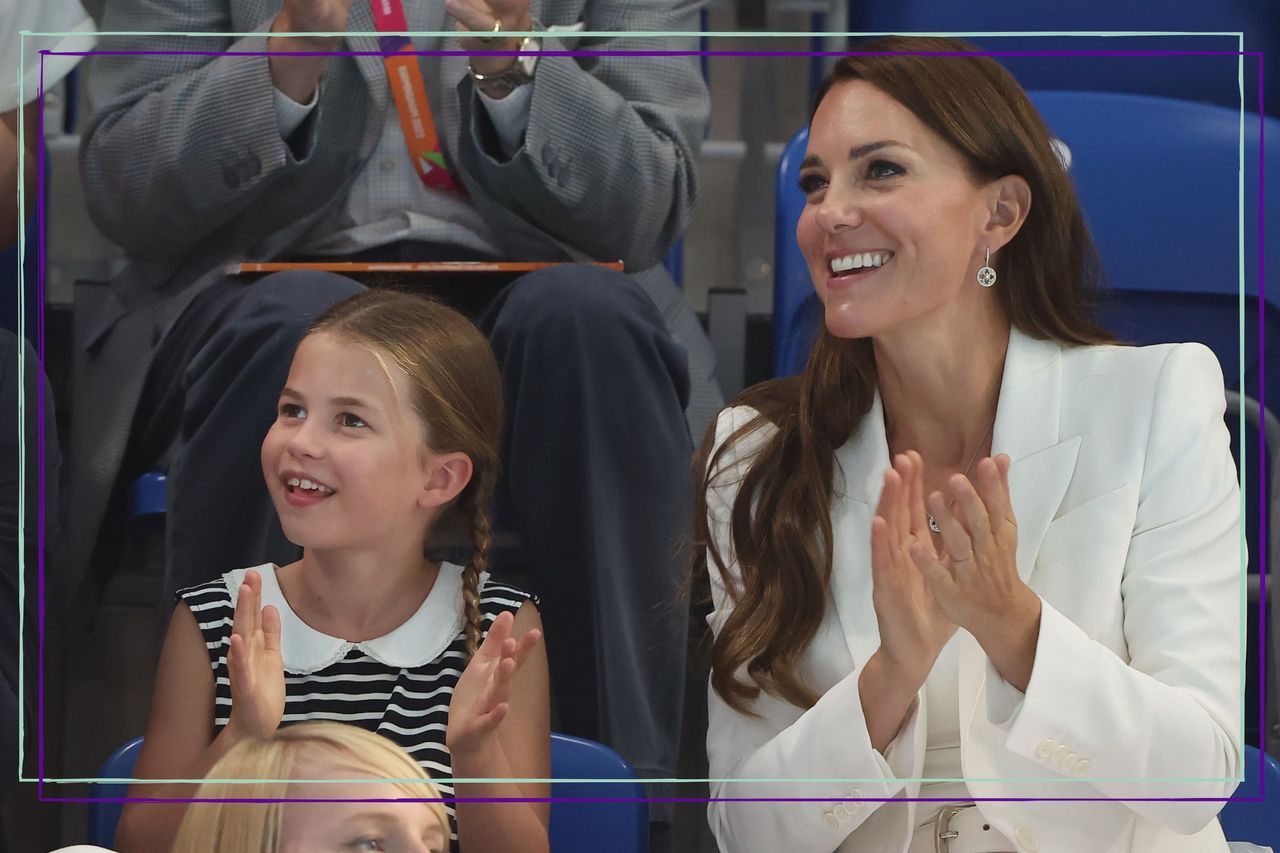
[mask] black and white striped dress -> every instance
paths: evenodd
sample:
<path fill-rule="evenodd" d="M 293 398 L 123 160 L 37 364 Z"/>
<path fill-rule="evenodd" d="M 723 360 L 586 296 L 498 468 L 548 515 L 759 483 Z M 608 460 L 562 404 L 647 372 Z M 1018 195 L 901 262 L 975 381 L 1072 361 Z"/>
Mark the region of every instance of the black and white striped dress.
<path fill-rule="evenodd" d="M 286 678 L 286 705 L 282 726 L 306 720 L 343 721 L 380 734 L 402 746 L 434 780 L 451 777 L 451 763 L 445 740 L 450 698 L 466 661 L 461 575 L 463 567 L 443 562 L 435 584 L 416 613 L 390 634 L 357 644 L 324 634 L 304 623 L 289 606 L 280 589 L 272 563 L 256 567 L 262 577 L 262 604 L 277 606 L 282 620 L 281 644 Z M 205 640 L 216 684 L 215 734 L 228 723 L 231 705 L 227 660 L 235 603 L 246 569 L 239 569 L 207 583 L 179 591 L 178 598 L 191 608 Z M 533 595 L 512 587 L 490 582 L 486 573 L 481 579 L 481 609 L 485 632 L 501 612 L 516 610 Z M 456 823 L 453 804 L 446 804 L 456 850 Z M 436 782 L 443 797 L 453 796 L 453 786 L 448 782 Z"/>

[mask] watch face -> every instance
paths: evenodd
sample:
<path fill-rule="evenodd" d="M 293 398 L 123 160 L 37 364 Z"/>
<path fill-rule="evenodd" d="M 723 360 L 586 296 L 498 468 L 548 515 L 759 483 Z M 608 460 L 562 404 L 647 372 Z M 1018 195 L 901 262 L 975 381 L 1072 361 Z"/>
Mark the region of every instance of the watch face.
<path fill-rule="evenodd" d="M 511 93 L 514 89 L 531 81 L 537 61 L 540 48 L 540 41 L 531 37 L 524 40 L 518 49 L 526 54 L 518 56 L 513 64 L 506 69 L 494 74 L 485 75 L 477 74 L 473 69 L 469 72 L 480 91 L 491 98 L 499 99 Z"/>
<path fill-rule="evenodd" d="M 534 51 L 518 57 L 517 63 L 522 69 L 528 78 L 532 78 L 538 59 L 538 55 L 535 51 L 540 51 L 541 47 L 541 43 L 539 39 L 530 37 L 525 40 L 520 49 L 523 51 Z"/>

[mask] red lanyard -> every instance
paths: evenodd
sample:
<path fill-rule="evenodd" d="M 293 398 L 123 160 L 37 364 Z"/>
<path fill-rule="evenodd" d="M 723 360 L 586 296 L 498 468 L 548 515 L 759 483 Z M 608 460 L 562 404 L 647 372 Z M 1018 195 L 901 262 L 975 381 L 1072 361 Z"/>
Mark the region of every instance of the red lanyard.
<path fill-rule="evenodd" d="M 406 35 L 384 35 L 379 38 L 385 69 L 410 158 L 420 178 L 428 188 L 466 194 L 466 190 L 448 171 L 443 157 L 417 57 L 412 53 L 413 45 Z M 376 27 L 381 33 L 409 31 L 402 0 L 370 0 Z"/>

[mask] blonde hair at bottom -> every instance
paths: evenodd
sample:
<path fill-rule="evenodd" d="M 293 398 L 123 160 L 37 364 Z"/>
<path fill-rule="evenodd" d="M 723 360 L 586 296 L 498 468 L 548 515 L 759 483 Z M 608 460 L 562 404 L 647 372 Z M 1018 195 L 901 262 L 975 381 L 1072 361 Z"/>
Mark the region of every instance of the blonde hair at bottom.
<path fill-rule="evenodd" d="M 193 802 L 189 804 L 171 853 L 276 853 L 284 808 L 293 769 L 303 759 L 313 762 L 328 759 L 346 768 L 384 779 L 392 779 L 407 799 L 436 799 L 441 795 L 422 769 L 403 749 L 384 737 L 350 725 L 330 722 L 306 722 L 280 729 L 271 738 L 240 741 L 215 764 L 197 790 L 194 799 L 273 799 L 277 802 Z M 422 803 L 432 811 L 448 838 L 450 825 L 443 803 Z M 242 783 L 221 781 L 236 779 L 261 779 L 269 781 Z"/>

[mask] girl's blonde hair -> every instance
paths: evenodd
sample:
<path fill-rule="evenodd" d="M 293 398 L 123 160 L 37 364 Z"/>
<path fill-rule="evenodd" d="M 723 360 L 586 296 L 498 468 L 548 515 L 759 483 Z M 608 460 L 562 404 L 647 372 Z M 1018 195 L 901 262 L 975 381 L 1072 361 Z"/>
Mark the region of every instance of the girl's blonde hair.
<path fill-rule="evenodd" d="M 273 799 L 277 802 L 192 802 L 187 808 L 171 853 L 276 853 L 284 805 L 294 768 L 304 759 L 311 762 L 327 760 L 345 768 L 377 778 L 401 780 L 394 783 L 407 799 L 440 799 L 439 792 L 416 762 L 396 744 L 381 736 L 347 724 L 328 722 L 306 722 L 281 729 L 269 738 L 240 741 L 216 763 L 198 789 L 194 799 Z M 423 803 L 439 822 L 447 839 L 450 828 L 446 810 L 441 802 Z M 261 779 L 269 781 L 245 783 L 222 781 L 234 779 Z"/>
<path fill-rule="evenodd" d="M 473 470 L 469 483 L 436 522 L 440 525 L 468 528 L 473 553 L 462 574 L 467 658 L 476 653 L 482 630 L 479 590 L 479 576 L 488 566 L 492 537 L 488 511 L 498 475 L 502 421 L 502 381 L 490 344 L 475 326 L 458 312 L 425 296 L 385 289 L 370 289 L 334 305 L 314 321 L 307 334 L 323 332 L 369 349 L 390 376 L 387 358 L 410 380 L 410 402 L 426 426 L 426 445 L 436 453 L 463 452 L 471 459 Z"/>

